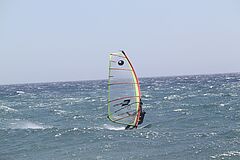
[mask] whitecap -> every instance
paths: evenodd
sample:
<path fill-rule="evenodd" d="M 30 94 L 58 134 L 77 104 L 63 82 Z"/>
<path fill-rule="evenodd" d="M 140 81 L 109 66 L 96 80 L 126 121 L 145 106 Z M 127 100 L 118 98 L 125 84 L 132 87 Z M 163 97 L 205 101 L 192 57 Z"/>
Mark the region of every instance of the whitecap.
<path fill-rule="evenodd" d="M 164 100 L 177 100 L 182 99 L 182 97 L 178 95 L 172 95 L 164 97 Z"/>
<path fill-rule="evenodd" d="M 219 159 L 224 159 L 224 157 L 240 157 L 240 151 L 228 151 L 228 152 L 217 155 L 211 156 L 210 157 L 214 159 L 221 158 Z"/>
<path fill-rule="evenodd" d="M 182 114 L 189 115 L 192 113 L 187 110 L 189 109 L 183 109 L 179 108 L 179 109 L 172 110 L 175 112 L 178 112 Z"/>
<path fill-rule="evenodd" d="M 25 94 L 25 92 L 23 91 L 16 91 L 17 94 Z"/>
<path fill-rule="evenodd" d="M 73 119 L 85 119 L 85 116 L 81 115 L 77 115 L 73 116 Z"/>
<path fill-rule="evenodd" d="M 54 136 L 57 137 L 58 137 L 62 135 L 63 134 L 59 133 Z"/>
<path fill-rule="evenodd" d="M 78 128 L 73 128 L 73 132 L 74 131 L 78 130 Z"/>
<path fill-rule="evenodd" d="M 180 91 L 182 89 L 176 88 L 175 87 L 174 91 Z"/>
<path fill-rule="evenodd" d="M 148 98 L 153 97 L 151 95 L 145 94 L 144 97 Z"/>
<path fill-rule="evenodd" d="M 9 112 L 16 112 L 18 110 L 5 106 L 0 106 L 0 110 L 3 110 Z"/>
<path fill-rule="evenodd" d="M 192 94 L 188 95 L 189 98 L 196 97 L 198 95 Z"/>
<path fill-rule="evenodd" d="M 68 113 L 66 112 L 68 111 L 54 109 L 54 113 L 55 111 L 57 115 L 60 115 Z"/>
<path fill-rule="evenodd" d="M 148 104 L 144 104 L 144 108 L 143 106 L 144 109 L 149 108 L 147 109 L 152 108 L 153 108 L 153 106 Z M 160 101 L 160 103 L 161 103 L 161 102 Z"/>
<path fill-rule="evenodd" d="M 14 120 L 10 123 L 8 127 L 12 129 L 43 129 L 50 128 L 50 126 L 47 126 L 40 123 L 28 121 L 26 120 L 14 119 L 16 120 Z"/>
<path fill-rule="evenodd" d="M 125 130 L 125 127 L 116 127 L 111 125 L 105 124 L 104 125 L 104 129 L 113 130 L 117 131 L 121 130 Z"/>
<path fill-rule="evenodd" d="M 108 100 L 105 98 L 100 98 L 101 103 L 102 102 L 106 102 Z"/>
<path fill-rule="evenodd" d="M 173 110 L 176 112 L 181 112 L 186 110 L 184 109 L 179 109 L 181 108 Z"/>
<path fill-rule="evenodd" d="M 235 79 L 232 77 L 227 77 L 224 79 L 228 80 Z"/>
<path fill-rule="evenodd" d="M 222 103 L 221 102 L 220 106 L 223 107 L 226 105 Z"/>

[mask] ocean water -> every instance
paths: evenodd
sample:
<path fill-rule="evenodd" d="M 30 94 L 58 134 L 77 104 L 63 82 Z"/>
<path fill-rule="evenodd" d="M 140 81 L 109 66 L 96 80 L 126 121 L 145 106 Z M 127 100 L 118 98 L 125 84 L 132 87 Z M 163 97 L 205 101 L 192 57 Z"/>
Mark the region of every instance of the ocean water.
<path fill-rule="evenodd" d="M 219 160 L 223 159 L 240 160 L 240 74 L 221 74 L 217 75 L 183 76 L 175 77 L 145 78 L 140 79 L 141 86 L 143 97 L 144 109 L 146 113 L 144 124 L 152 124 L 151 128 L 128 130 L 124 130 L 124 126 L 118 125 L 108 121 L 106 117 L 107 107 L 107 81 L 89 81 L 33 84 L 9 85 L 4 85 L 0 86 L 0 160 L 113 160 L 143 160 L 147 159 L 160 160 Z"/>

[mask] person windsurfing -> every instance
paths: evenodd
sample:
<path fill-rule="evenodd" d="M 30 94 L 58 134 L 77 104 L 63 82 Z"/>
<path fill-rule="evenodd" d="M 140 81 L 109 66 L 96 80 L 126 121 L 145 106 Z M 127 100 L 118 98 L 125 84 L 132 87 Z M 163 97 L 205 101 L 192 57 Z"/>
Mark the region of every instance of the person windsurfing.
<path fill-rule="evenodd" d="M 146 112 L 142 110 L 142 106 L 143 104 L 140 98 L 140 114 L 138 122 L 139 125 L 143 123 Z M 135 126 L 129 125 L 127 125 L 125 129 L 125 130 L 137 128 L 136 124 Z"/>

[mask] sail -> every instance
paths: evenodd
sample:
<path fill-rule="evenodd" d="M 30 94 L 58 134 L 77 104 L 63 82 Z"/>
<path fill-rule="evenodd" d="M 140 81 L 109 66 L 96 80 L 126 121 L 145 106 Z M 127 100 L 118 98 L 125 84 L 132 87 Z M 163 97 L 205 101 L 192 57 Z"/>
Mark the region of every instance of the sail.
<path fill-rule="evenodd" d="M 113 122 L 121 124 L 136 126 L 138 125 L 138 121 L 140 113 L 140 97 L 141 99 L 139 82 L 133 67 L 126 54 L 122 51 L 119 52 L 110 54 L 109 68 L 108 91 L 108 118 Z"/>

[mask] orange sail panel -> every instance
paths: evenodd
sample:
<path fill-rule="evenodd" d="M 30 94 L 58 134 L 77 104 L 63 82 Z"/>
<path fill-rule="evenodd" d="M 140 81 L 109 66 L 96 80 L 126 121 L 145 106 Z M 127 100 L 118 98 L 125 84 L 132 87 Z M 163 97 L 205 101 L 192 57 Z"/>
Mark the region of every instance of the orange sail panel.
<path fill-rule="evenodd" d="M 108 91 L 108 118 L 113 122 L 121 124 L 136 126 L 138 125 L 139 114 L 140 110 L 140 97 L 141 99 L 139 82 L 133 67 L 126 54 L 122 51 L 110 54 L 109 67 Z"/>

